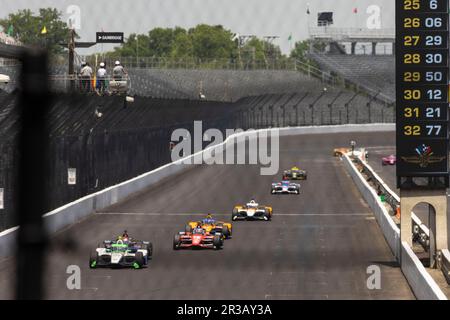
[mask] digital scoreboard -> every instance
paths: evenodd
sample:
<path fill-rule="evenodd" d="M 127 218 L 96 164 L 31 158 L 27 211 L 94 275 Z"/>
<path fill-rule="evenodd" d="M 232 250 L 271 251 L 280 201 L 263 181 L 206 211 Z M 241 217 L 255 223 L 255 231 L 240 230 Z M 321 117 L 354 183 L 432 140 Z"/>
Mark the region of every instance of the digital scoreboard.
<path fill-rule="evenodd" d="M 397 184 L 399 188 L 407 189 L 422 188 L 449 188 L 449 168 L 448 164 L 449 140 L 448 122 L 449 118 L 449 0 L 396 0 L 396 123 L 397 157 Z"/>

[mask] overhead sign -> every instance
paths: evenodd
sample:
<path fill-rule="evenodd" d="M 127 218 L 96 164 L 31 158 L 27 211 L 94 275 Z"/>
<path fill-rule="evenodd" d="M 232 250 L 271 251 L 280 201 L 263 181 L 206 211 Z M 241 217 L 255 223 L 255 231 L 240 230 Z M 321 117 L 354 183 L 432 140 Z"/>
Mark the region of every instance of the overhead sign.
<path fill-rule="evenodd" d="M 124 33 L 118 32 L 97 32 L 96 37 L 96 42 L 99 43 L 124 43 Z"/>
<path fill-rule="evenodd" d="M 3 209 L 4 209 L 4 189 L 2 188 L 0 188 L 0 210 Z"/>
<path fill-rule="evenodd" d="M 397 0 L 396 55 L 397 111 L 397 183 L 399 188 L 432 187 L 448 188 L 449 164 L 449 135 L 448 130 L 449 110 L 449 96 L 448 92 L 449 74 L 449 5 L 448 0 Z M 426 182 L 420 185 L 419 181 Z"/>
<path fill-rule="evenodd" d="M 68 185 L 76 185 L 77 180 L 76 177 L 76 169 L 74 168 L 69 168 L 68 171 Z"/>

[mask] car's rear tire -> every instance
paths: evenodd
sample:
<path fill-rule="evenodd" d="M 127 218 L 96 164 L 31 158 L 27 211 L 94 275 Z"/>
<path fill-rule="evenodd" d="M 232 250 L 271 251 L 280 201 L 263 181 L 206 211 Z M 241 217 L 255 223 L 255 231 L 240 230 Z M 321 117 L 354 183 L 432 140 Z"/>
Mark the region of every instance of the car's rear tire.
<path fill-rule="evenodd" d="M 218 250 L 222 248 L 223 246 L 223 240 L 220 236 L 216 235 L 218 236 L 214 236 L 213 241 L 213 245 L 215 250 Z"/>
<path fill-rule="evenodd" d="M 226 239 L 227 237 L 227 239 L 231 237 L 231 232 L 229 228 L 227 227 L 229 226 L 223 225 L 222 228 L 222 234 L 223 234 Z"/>
<path fill-rule="evenodd" d="M 98 263 L 98 253 L 97 251 L 93 251 L 90 253 L 89 266 L 91 269 L 96 268 L 96 267 Z"/>
<path fill-rule="evenodd" d="M 180 236 L 181 235 L 176 235 L 174 236 L 173 245 L 173 250 L 177 250 L 179 249 L 180 241 L 181 243 Z"/>
<path fill-rule="evenodd" d="M 185 232 L 188 233 L 192 233 L 192 228 L 188 223 L 185 227 Z"/>
<path fill-rule="evenodd" d="M 145 262 L 144 257 L 142 252 L 137 252 L 135 256 L 135 260 L 137 264 L 140 267 L 138 268 L 142 268 L 144 266 Z"/>
<path fill-rule="evenodd" d="M 153 254 L 153 245 L 154 244 L 150 243 L 146 246 L 148 247 L 146 248 L 148 253 L 148 257 L 151 257 Z"/>
<path fill-rule="evenodd" d="M 271 221 L 271 215 L 268 211 L 267 209 L 265 212 L 265 216 L 267 219 L 265 220 L 270 221 Z"/>

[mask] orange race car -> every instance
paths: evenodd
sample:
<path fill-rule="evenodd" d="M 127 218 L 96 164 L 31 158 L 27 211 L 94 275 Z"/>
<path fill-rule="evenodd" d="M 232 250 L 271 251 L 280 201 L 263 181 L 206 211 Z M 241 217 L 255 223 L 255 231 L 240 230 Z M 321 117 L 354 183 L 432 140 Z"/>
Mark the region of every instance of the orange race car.
<path fill-rule="evenodd" d="M 189 233 L 196 228 L 199 227 L 203 228 L 206 232 L 213 235 L 218 233 L 222 234 L 225 239 L 228 239 L 232 237 L 232 224 L 230 223 L 214 220 L 211 214 L 208 214 L 206 218 L 196 222 L 192 221 L 187 224 L 184 230 Z"/>
<path fill-rule="evenodd" d="M 349 148 L 335 148 L 333 152 L 333 156 L 335 157 L 339 157 L 342 156 L 347 153 L 351 151 Z"/>

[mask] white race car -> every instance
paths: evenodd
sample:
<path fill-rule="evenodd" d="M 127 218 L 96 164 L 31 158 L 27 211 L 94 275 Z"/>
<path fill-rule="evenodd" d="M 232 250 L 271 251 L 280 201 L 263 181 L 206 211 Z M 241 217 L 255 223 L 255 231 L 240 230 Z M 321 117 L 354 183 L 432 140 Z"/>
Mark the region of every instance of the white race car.
<path fill-rule="evenodd" d="M 297 183 L 293 183 L 289 181 L 283 181 L 279 183 L 273 183 L 272 186 L 271 190 L 271 194 L 294 194 L 299 195 L 300 193 L 300 184 Z"/>
<path fill-rule="evenodd" d="M 245 205 L 236 205 L 233 210 L 232 215 L 232 221 L 241 220 L 258 220 L 269 221 L 272 219 L 272 215 L 273 209 L 269 206 L 259 205 L 254 199 Z"/>
<path fill-rule="evenodd" d="M 10 81 L 10 77 L 8 75 L 0 74 L 0 84 L 8 84 Z"/>
<path fill-rule="evenodd" d="M 143 268 L 148 265 L 148 262 L 152 255 L 153 251 L 153 247 L 151 243 L 146 241 L 136 241 L 131 239 L 127 240 L 104 241 L 103 246 L 98 248 L 93 252 L 91 254 L 89 262 L 89 268 L 106 267 L 131 267 L 137 269 Z"/>

